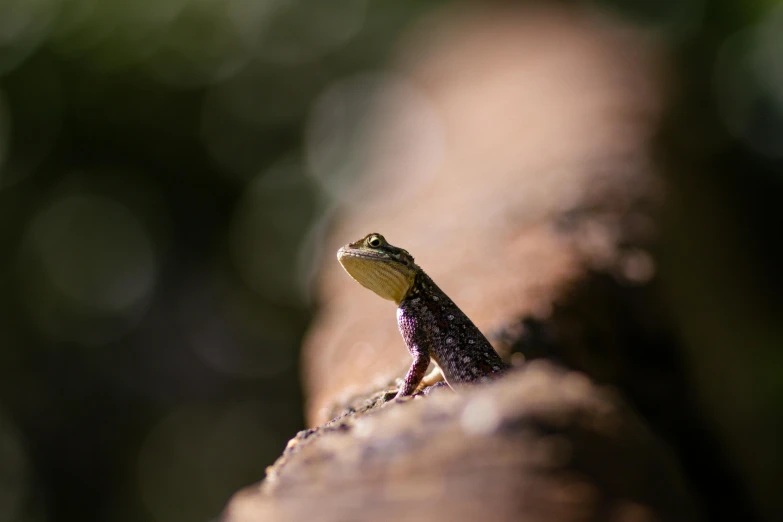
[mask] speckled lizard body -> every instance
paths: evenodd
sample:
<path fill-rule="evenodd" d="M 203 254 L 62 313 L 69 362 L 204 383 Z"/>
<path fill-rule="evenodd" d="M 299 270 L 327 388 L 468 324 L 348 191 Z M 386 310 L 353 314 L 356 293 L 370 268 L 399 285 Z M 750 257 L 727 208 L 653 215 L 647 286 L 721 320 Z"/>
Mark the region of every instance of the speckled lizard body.
<path fill-rule="evenodd" d="M 435 362 L 446 381 L 453 388 L 458 385 L 486 381 L 500 374 L 508 368 L 485 337 L 474 324 L 414 261 L 413 257 L 405 250 L 391 245 L 380 234 L 372 233 L 360 240 L 340 248 L 337 257 L 342 266 L 352 278 L 384 299 L 392 300 L 398 305 L 397 314 L 398 325 L 405 343 L 413 358 L 413 362 L 396 397 L 412 395 L 422 381 L 431 360 Z"/>

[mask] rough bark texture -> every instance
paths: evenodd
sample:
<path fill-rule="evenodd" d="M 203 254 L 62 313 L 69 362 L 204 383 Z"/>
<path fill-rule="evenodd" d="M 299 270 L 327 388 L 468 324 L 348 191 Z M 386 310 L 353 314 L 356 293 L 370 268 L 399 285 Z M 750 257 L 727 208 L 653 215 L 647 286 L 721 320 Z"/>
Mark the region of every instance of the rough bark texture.
<path fill-rule="evenodd" d="M 401 404 L 394 402 L 345 415 L 318 429 L 299 433 L 269 472 L 264 483 L 239 491 L 224 514 L 223 522 L 280 521 L 450 521 L 472 520 L 511 521 L 606 521 L 627 522 L 692 520 L 694 513 L 680 476 L 664 449 L 610 391 L 593 385 L 582 373 L 568 372 L 543 362 L 534 362 L 494 383 L 456 395 L 444 387 Z"/>
<path fill-rule="evenodd" d="M 366 178 L 355 189 L 328 239 L 320 288 L 322 308 L 304 346 L 303 363 L 310 424 L 324 426 L 296 437 L 264 483 L 238 494 L 226 510 L 226 521 L 278 520 L 406 520 L 634 520 L 682 520 L 698 518 L 679 479 L 678 465 L 705 515 L 741 518 L 749 513 L 743 492 L 695 408 L 675 330 L 657 300 L 655 260 L 650 249 L 656 238 L 656 207 L 666 198 L 653 161 L 653 139 L 665 104 L 664 67 L 654 44 L 639 34 L 582 11 L 532 7 L 481 12 L 438 14 L 410 37 L 400 56 L 399 69 L 424 98 L 435 116 L 439 144 L 435 160 L 416 147 L 430 142 L 432 126 L 417 119 L 421 106 L 403 97 L 382 99 L 378 127 L 383 129 Z M 346 278 L 332 255 L 346 241 L 372 231 L 382 232 L 391 243 L 402 246 L 507 357 L 523 368 L 497 383 L 458 395 L 443 389 L 407 404 L 382 407 L 386 387 L 411 364 L 395 324 L 394 307 Z M 614 384 L 664 442 L 658 442 L 613 395 L 589 383 Z M 522 361 L 545 357 L 580 373 Z M 395 132 L 417 138 L 393 143 Z M 671 465 L 663 446 L 674 451 Z"/>

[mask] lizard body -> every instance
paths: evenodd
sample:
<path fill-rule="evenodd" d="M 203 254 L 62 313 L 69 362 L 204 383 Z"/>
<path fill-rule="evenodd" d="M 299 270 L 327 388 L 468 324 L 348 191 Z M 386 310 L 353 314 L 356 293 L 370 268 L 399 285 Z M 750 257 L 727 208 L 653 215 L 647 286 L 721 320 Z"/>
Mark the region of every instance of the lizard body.
<path fill-rule="evenodd" d="M 405 250 L 391 245 L 379 234 L 373 233 L 356 242 L 346 245 L 338 250 L 337 259 L 352 278 L 384 299 L 392 300 L 398 305 L 397 314 L 398 325 L 404 341 L 413 358 L 413 362 L 397 395 L 401 397 L 413 394 L 421 383 L 431 359 L 435 362 L 449 386 L 487 381 L 509 368 L 500 358 L 486 338 L 474 324 L 414 261 L 413 257 Z"/>

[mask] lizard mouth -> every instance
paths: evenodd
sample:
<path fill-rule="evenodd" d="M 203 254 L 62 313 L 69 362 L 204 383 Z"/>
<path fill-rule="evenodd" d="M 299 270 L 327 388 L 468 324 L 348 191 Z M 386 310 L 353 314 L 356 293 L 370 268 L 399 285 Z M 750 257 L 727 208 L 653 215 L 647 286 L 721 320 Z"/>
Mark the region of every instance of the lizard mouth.
<path fill-rule="evenodd" d="M 337 257 L 338 261 L 345 256 L 355 257 L 376 260 L 388 259 L 387 255 L 380 253 L 363 251 L 351 249 L 352 248 L 341 247 L 337 253 Z"/>

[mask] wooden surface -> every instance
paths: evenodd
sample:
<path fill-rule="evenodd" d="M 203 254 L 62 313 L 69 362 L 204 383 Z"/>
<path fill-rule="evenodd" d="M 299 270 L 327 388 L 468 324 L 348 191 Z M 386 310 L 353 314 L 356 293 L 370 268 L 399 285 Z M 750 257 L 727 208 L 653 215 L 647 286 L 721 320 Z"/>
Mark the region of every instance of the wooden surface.
<path fill-rule="evenodd" d="M 695 513 L 676 467 L 661 445 L 610 390 L 594 386 L 582 373 L 564 371 L 548 363 L 534 362 L 491 385 L 473 388 L 458 396 L 444 387 L 425 397 L 354 413 L 316 430 L 303 432 L 292 440 L 283 456 L 270 470 L 264 483 L 241 490 L 232 500 L 223 516 L 223 522 L 288 521 L 316 520 L 325 522 L 380 521 L 466 521 L 470 520 L 543 522 L 588 521 L 638 522 L 693 520 Z"/>

